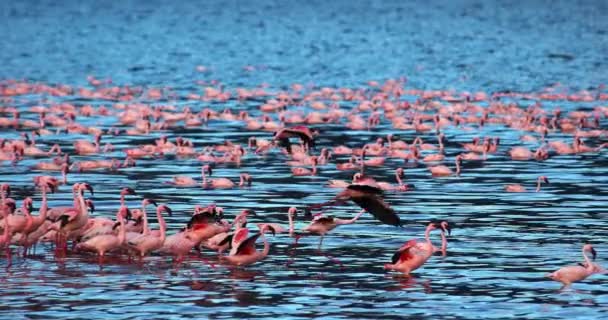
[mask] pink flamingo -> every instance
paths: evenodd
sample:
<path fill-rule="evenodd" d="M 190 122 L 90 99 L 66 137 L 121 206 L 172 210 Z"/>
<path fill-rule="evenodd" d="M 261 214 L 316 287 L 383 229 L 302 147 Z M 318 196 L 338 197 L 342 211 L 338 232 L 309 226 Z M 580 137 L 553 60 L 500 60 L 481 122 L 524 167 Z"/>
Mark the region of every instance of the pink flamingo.
<path fill-rule="evenodd" d="M 129 248 L 139 253 L 140 262 L 145 255 L 156 250 L 160 249 L 163 245 L 165 241 L 166 237 L 166 224 L 162 216 L 162 211 L 165 211 L 170 217 L 172 213 L 170 208 L 165 205 L 161 205 L 157 207 L 157 218 L 159 223 L 160 229 L 159 235 L 149 234 L 143 234 L 135 238 L 128 241 L 127 244 Z"/>
<path fill-rule="evenodd" d="M 579 265 L 563 267 L 552 273 L 546 274 L 545 276 L 553 280 L 561 282 L 565 288 L 571 285 L 571 283 L 583 280 L 595 273 L 607 273 L 604 269 L 591 261 L 587 255 L 587 252 L 591 252 L 594 261 L 596 257 L 596 252 L 591 244 L 585 244 L 582 249 L 582 254 L 584 259 L 584 263 Z"/>
<path fill-rule="evenodd" d="M 426 242 L 422 243 L 418 242 L 414 239 L 410 240 L 395 253 L 392 258 L 392 264 L 385 264 L 384 269 L 402 272 L 406 275 L 419 268 L 428 260 L 437 249 L 433 245 L 430 239 L 430 234 L 432 230 L 443 227 L 432 221 L 426 228 L 425 235 Z M 442 248 L 447 248 L 447 243 L 442 245 Z M 442 241 L 446 238 L 442 237 Z"/>
<path fill-rule="evenodd" d="M 519 184 L 511 184 L 505 186 L 505 191 L 510 192 L 515 192 L 519 193 L 523 192 L 527 192 L 526 188 Z M 544 183 L 548 184 L 549 182 L 548 178 L 545 176 L 539 176 L 537 180 L 537 184 L 535 192 L 539 192 L 541 188 L 541 184 Z"/>
<path fill-rule="evenodd" d="M 314 146 L 314 136 L 312 131 L 308 127 L 304 126 L 297 126 L 289 128 L 284 128 L 279 130 L 274 133 L 274 140 L 279 142 L 279 145 L 285 147 L 288 153 L 291 153 L 291 146 L 288 139 L 291 137 L 295 137 L 300 138 L 305 147 L 307 151 Z"/>
<path fill-rule="evenodd" d="M 434 177 L 439 177 L 450 176 L 454 174 L 452 170 L 448 167 L 443 165 L 440 165 L 436 166 L 428 167 Z M 454 173 L 458 176 L 459 176 L 461 172 L 461 167 L 462 159 L 461 155 L 459 155 L 455 157 L 456 173 Z"/>
<path fill-rule="evenodd" d="M 337 226 L 351 224 L 355 223 L 361 216 L 366 210 L 362 210 L 351 219 L 342 219 L 336 218 L 332 216 L 323 216 L 319 215 L 315 216 L 310 224 L 303 229 L 303 231 L 318 235 L 320 236 L 320 240 L 318 246 L 318 250 L 320 250 L 322 245 L 323 240 L 325 235 L 326 234 L 336 228 Z"/>
<path fill-rule="evenodd" d="M 230 180 L 226 178 L 207 179 L 205 171 L 212 175 L 212 170 L 209 165 L 205 165 L 202 170 L 203 178 L 203 182 L 202 184 L 203 188 L 223 189 L 227 189 L 235 187 L 235 183 Z M 248 187 L 251 186 L 252 180 L 251 176 L 246 173 L 241 173 L 240 175 L 239 187 L 243 187 L 246 183 Z"/>
<path fill-rule="evenodd" d="M 104 258 L 106 252 L 116 249 L 123 245 L 125 238 L 125 232 L 123 215 L 126 215 L 127 207 L 122 207 L 117 217 L 120 223 L 120 229 L 118 235 L 110 234 L 100 235 L 96 237 L 92 238 L 87 241 L 80 243 L 75 247 L 78 249 L 84 249 L 94 251 L 96 251 L 98 255 L 98 263 L 100 267 L 102 267 Z"/>
<path fill-rule="evenodd" d="M 260 232 L 248 238 L 240 243 L 233 254 L 223 257 L 228 263 L 233 264 L 239 266 L 249 265 L 255 263 L 264 259 L 268 255 L 270 248 L 269 244 L 264 235 L 268 226 L 264 225 L 260 231 Z M 261 236 L 264 246 L 263 251 L 257 251 L 255 247 L 255 243 Z"/>
<path fill-rule="evenodd" d="M 359 182 L 359 183 L 349 185 L 348 187 L 339 193 L 331 200 L 327 202 L 319 204 L 312 205 L 306 210 L 317 209 L 329 205 L 331 206 L 343 203 L 350 200 L 354 202 L 363 209 L 371 214 L 377 219 L 386 224 L 397 226 L 401 226 L 401 221 L 399 217 L 391 207 L 382 200 L 383 191 L 377 187 Z"/>
<path fill-rule="evenodd" d="M 293 177 L 294 176 L 313 176 L 317 174 L 317 167 L 318 161 L 316 156 L 315 156 L 311 158 L 312 162 L 312 170 L 306 169 L 308 168 L 299 167 L 293 168 L 291 169 Z"/>

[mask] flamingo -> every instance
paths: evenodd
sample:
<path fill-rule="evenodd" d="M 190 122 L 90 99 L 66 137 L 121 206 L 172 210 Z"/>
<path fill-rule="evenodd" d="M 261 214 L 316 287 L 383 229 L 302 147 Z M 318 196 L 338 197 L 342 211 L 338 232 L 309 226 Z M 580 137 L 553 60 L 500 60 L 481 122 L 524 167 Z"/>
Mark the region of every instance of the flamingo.
<path fill-rule="evenodd" d="M 300 138 L 307 151 L 314 146 L 314 137 L 312 131 L 308 127 L 304 126 L 295 126 L 290 128 L 284 128 L 279 130 L 274 133 L 274 140 L 278 141 L 279 145 L 285 147 L 288 153 L 292 153 L 291 146 L 288 139 L 291 137 L 296 137 Z"/>
<path fill-rule="evenodd" d="M 205 165 L 202 170 L 203 178 L 203 182 L 202 184 L 203 188 L 223 189 L 227 189 L 235 187 L 235 183 L 230 180 L 226 178 L 207 179 L 205 172 L 206 170 L 211 176 L 212 170 L 209 165 Z M 246 183 L 248 187 L 251 186 L 252 180 L 251 176 L 246 173 L 241 173 L 240 175 L 239 187 L 243 187 Z"/>
<path fill-rule="evenodd" d="M 505 186 L 505 191 L 510 192 L 515 192 L 519 193 L 523 192 L 527 192 L 526 188 L 519 184 L 511 184 Z M 541 184 L 544 183 L 548 184 L 549 182 L 548 178 L 545 176 L 539 176 L 537 179 L 537 184 L 535 192 L 539 192 L 541 188 Z"/>
<path fill-rule="evenodd" d="M 442 225 L 432 221 L 426 228 L 425 235 L 426 242 L 422 243 L 419 242 L 414 239 L 408 241 L 393 255 L 391 264 L 385 264 L 383 269 L 402 272 L 406 275 L 419 268 L 429 259 L 436 250 L 430 239 L 430 232 L 438 228 L 444 229 Z M 447 244 L 442 244 L 442 248 L 447 247 Z"/>
<path fill-rule="evenodd" d="M 607 273 L 604 269 L 591 261 L 587 255 L 587 252 L 591 252 L 593 261 L 596 257 L 596 252 L 591 244 L 585 244 L 582 248 L 582 254 L 584 259 L 584 263 L 579 265 L 563 267 L 552 273 L 547 274 L 544 276 L 555 281 L 559 281 L 563 284 L 563 288 L 569 287 L 574 282 L 580 281 L 585 279 L 591 275 L 597 273 Z"/>
<path fill-rule="evenodd" d="M 342 219 L 336 218 L 332 216 L 325 216 L 319 215 L 315 216 L 310 224 L 303 229 L 303 231 L 313 234 L 320 235 L 320 240 L 318 246 L 318 250 L 321 250 L 322 243 L 325 235 L 326 234 L 340 225 L 344 225 L 351 224 L 355 223 L 361 216 L 365 211 L 363 208 L 360 212 L 351 219 Z"/>
<path fill-rule="evenodd" d="M 140 262 L 144 256 L 150 252 L 160 249 L 163 245 L 165 241 L 166 237 L 166 224 L 161 214 L 164 210 L 171 217 L 172 211 L 168 206 L 164 205 L 157 206 L 157 218 L 159 223 L 160 229 L 159 235 L 149 234 L 142 234 L 139 236 L 128 241 L 127 244 L 129 248 L 139 253 Z"/>
<path fill-rule="evenodd" d="M 431 172 L 433 177 L 439 177 L 450 176 L 454 174 L 450 168 L 446 166 L 442 165 L 428 167 Z M 459 155 L 455 157 L 456 173 L 454 173 L 458 176 L 459 176 L 461 172 L 461 167 L 462 159 L 461 155 Z"/>
<path fill-rule="evenodd" d="M 306 210 L 317 209 L 329 205 L 331 206 L 351 200 L 371 214 L 377 219 L 386 224 L 397 226 L 402 225 L 399 217 L 391 207 L 383 201 L 381 197 L 383 193 L 382 189 L 369 185 L 357 183 L 356 184 L 352 184 L 339 193 L 331 200 L 327 202 L 319 204 L 312 205 Z"/>
<path fill-rule="evenodd" d="M 317 174 L 317 167 L 318 161 L 316 156 L 315 156 L 311 158 L 312 162 L 312 170 L 306 169 L 308 168 L 299 167 L 293 168 L 291 169 L 293 177 L 294 176 L 313 176 Z"/>
<path fill-rule="evenodd" d="M 84 189 L 88 190 L 93 196 L 93 189 L 88 183 L 78 183 L 76 188 L 77 192 L 77 196 L 79 203 L 78 207 L 71 210 L 67 210 L 60 216 L 53 229 L 58 230 L 58 234 L 62 239 L 64 250 L 67 249 L 67 240 L 71 237 L 76 236 L 73 232 L 77 231 L 85 226 L 89 220 L 89 216 L 84 198 Z M 56 248 L 60 248 L 59 243 Z"/>
<path fill-rule="evenodd" d="M 103 265 L 104 258 L 106 252 L 116 249 L 123 245 L 125 238 L 125 234 L 126 230 L 124 226 L 125 222 L 122 217 L 126 215 L 127 207 L 122 207 L 117 216 L 120 223 L 120 229 L 118 235 L 110 234 L 100 235 L 84 242 L 78 244 L 76 247 L 77 250 L 84 249 L 94 251 L 96 251 L 98 255 L 98 263 L 101 269 Z"/>
<path fill-rule="evenodd" d="M 234 253 L 230 255 L 223 257 L 228 263 L 233 264 L 239 266 L 249 265 L 255 263 L 264 259 L 268 255 L 270 248 L 269 244 L 264 235 L 267 228 L 271 228 L 267 225 L 264 225 L 260 231 L 256 234 L 239 243 Z M 255 243 L 261 236 L 264 246 L 263 251 L 257 251 L 255 247 Z"/>

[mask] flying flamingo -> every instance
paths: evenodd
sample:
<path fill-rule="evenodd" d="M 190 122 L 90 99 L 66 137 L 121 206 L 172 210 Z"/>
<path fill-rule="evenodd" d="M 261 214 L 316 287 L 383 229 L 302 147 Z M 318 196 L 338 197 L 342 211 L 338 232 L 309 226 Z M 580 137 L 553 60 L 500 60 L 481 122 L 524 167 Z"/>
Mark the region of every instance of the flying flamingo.
<path fill-rule="evenodd" d="M 166 238 L 166 224 L 162 216 L 162 211 L 165 211 L 170 217 L 172 213 L 170 208 L 165 205 L 161 205 L 157 207 L 157 217 L 160 227 L 160 234 L 157 236 L 153 234 L 142 234 L 135 238 L 128 241 L 127 244 L 129 248 L 138 252 L 140 260 L 141 261 L 146 254 L 153 251 L 160 249 L 163 245 Z"/>
<path fill-rule="evenodd" d="M 391 207 L 383 201 L 381 197 L 384 192 L 380 189 L 370 185 L 362 184 L 356 183 L 358 184 L 352 184 L 338 194 L 331 200 L 327 202 L 319 204 L 312 205 L 306 210 L 317 209 L 329 205 L 331 206 L 343 203 L 350 200 L 354 202 L 366 211 L 373 215 L 377 219 L 386 224 L 397 226 L 402 225 L 399 217 Z"/>
<path fill-rule="evenodd" d="M 306 149 L 308 151 L 309 149 L 314 147 L 314 137 L 312 131 L 308 127 L 304 126 L 296 126 L 289 128 L 284 128 L 279 130 L 274 133 L 274 140 L 279 142 L 279 146 L 285 147 L 288 153 L 292 153 L 291 146 L 289 142 L 289 137 L 296 137 L 300 138 Z"/>
<path fill-rule="evenodd" d="M 505 186 L 505 191 L 510 192 L 515 192 L 519 193 L 523 192 L 527 192 L 526 188 L 519 184 L 511 184 Z M 548 178 L 545 176 L 539 176 L 537 180 L 537 184 L 535 192 L 539 192 L 541 188 L 541 183 L 544 183 L 548 184 L 549 182 Z"/>
<path fill-rule="evenodd" d="M 385 264 L 384 269 L 402 272 L 406 275 L 419 268 L 429 259 L 436 250 L 430 239 L 430 235 L 431 231 L 443 227 L 440 223 L 439 226 L 436 222 L 432 222 L 426 227 L 425 236 L 426 242 L 422 243 L 418 242 L 414 239 L 410 240 L 395 253 L 392 258 L 392 264 Z M 447 244 L 442 244 L 442 248 L 447 246 Z"/>
<path fill-rule="evenodd" d="M 580 281 L 595 273 L 606 273 L 605 270 L 598 265 L 592 262 L 587 255 L 587 252 L 591 252 L 593 261 L 596 257 L 596 252 L 591 244 L 585 244 L 582 249 L 582 253 L 585 263 L 573 266 L 565 266 L 552 273 L 546 274 L 545 276 L 553 280 L 561 282 L 563 284 L 563 288 L 569 287 L 574 282 Z"/>
<path fill-rule="evenodd" d="M 124 219 L 122 218 L 126 213 L 127 207 L 122 207 L 117 217 L 120 223 L 120 229 L 118 235 L 110 234 L 100 235 L 89 240 L 78 244 L 76 247 L 76 250 L 85 249 L 97 252 L 98 256 L 98 263 L 101 269 L 103 265 L 104 256 L 106 252 L 119 248 L 123 244 L 125 240 L 125 236 Z"/>

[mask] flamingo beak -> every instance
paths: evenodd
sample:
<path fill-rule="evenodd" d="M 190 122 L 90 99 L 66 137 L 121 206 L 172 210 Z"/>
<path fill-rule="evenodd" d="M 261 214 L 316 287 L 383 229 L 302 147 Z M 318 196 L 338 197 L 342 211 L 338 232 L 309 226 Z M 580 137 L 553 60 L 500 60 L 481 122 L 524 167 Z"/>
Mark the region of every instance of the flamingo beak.
<path fill-rule="evenodd" d="M 87 183 L 84 183 L 84 187 L 89 191 L 91 195 L 94 195 L 94 191 L 91 185 Z"/>
<path fill-rule="evenodd" d="M 591 248 L 590 250 L 592 254 L 592 260 L 595 261 L 597 254 L 597 253 L 594 248 Z"/>
<path fill-rule="evenodd" d="M 545 178 L 543 179 L 545 183 L 549 184 L 549 179 L 547 177 L 543 177 Z"/>
<path fill-rule="evenodd" d="M 158 207 L 158 205 L 155 200 L 149 199 L 147 199 L 149 203 L 155 206 L 156 207 Z"/>
<path fill-rule="evenodd" d="M 91 209 L 91 213 L 94 213 L 95 211 L 95 207 L 93 202 L 92 201 L 88 201 L 87 204 L 87 206 Z"/>
<path fill-rule="evenodd" d="M 272 226 L 268 225 L 267 226 L 267 227 L 271 232 L 274 237 L 276 235 L 276 231 Z"/>
<path fill-rule="evenodd" d="M 128 187 L 123 189 L 126 194 L 131 195 L 136 195 L 135 189 L 134 191 L 132 188 Z"/>
<path fill-rule="evenodd" d="M 173 212 L 172 214 L 172 209 L 168 208 L 170 207 L 164 206 L 165 211 L 167 212 L 168 216 L 172 216 Z"/>
<path fill-rule="evenodd" d="M 258 217 L 257 213 L 253 210 L 249 209 L 245 209 L 247 210 L 243 210 L 247 213 L 245 214 L 251 214 L 253 216 Z"/>
<path fill-rule="evenodd" d="M 47 183 L 47 186 L 51 192 L 51 193 L 55 193 L 56 189 L 55 190 L 55 185 L 51 183 Z"/>

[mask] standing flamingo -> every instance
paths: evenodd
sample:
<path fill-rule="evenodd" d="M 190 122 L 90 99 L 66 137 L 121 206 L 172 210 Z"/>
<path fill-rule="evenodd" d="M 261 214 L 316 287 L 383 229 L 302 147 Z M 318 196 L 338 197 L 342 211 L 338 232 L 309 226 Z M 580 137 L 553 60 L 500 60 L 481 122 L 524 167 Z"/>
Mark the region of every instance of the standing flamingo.
<path fill-rule="evenodd" d="M 172 213 L 170 208 L 165 205 L 161 205 L 157 207 L 157 217 L 160 228 L 159 236 L 152 234 L 142 234 L 135 238 L 128 241 L 127 244 L 129 248 L 138 252 L 140 260 L 141 261 L 145 255 L 146 255 L 150 252 L 160 249 L 163 245 L 166 238 L 166 224 L 162 216 L 162 211 L 165 211 L 170 217 Z"/>
<path fill-rule="evenodd" d="M 596 252 L 591 244 L 585 244 L 582 248 L 582 253 L 585 263 L 573 266 L 565 266 L 552 273 L 545 275 L 547 277 L 553 280 L 561 282 L 565 288 L 571 285 L 571 283 L 583 280 L 595 273 L 606 273 L 603 269 L 591 261 L 587 255 L 587 252 L 591 252 L 593 261 L 596 257 Z"/>
<path fill-rule="evenodd" d="M 264 225 L 260 231 L 256 234 L 248 238 L 240 243 L 233 254 L 223 257 L 228 263 L 234 264 L 238 266 L 249 265 L 262 260 L 268 255 L 270 247 L 269 244 L 264 235 L 266 231 L 266 229 L 270 227 L 268 225 Z M 255 247 L 255 243 L 260 236 L 264 244 L 264 247 L 262 251 L 257 251 Z"/>
<path fill-rule="evenodd" d="M 117 217 L 120 223 L 120 229 L 118 235 L 110 234 L 99 235 L 99 236 L 92 238 L 87 241 L 80 243 L 75 247 L 78 249 L 85 249 L 95 251 L 98 253 L 98 263 L 101 269 L 103 265 L 104 258 L 106 252 L 119 248 L 124 243 L 125 239 L 125 234 L 126 230 L 124 226 L 125 224 L 123 217 L 126 213 L 127 207 L 122 207 Z"/>
<path fill-rule="evenodd" d="M 422 243 L 418 242 L 414 239 L 407 242 L 392 256 L 392 264 L 385 264 L 384 269 L 402 272 L 406 275 L 419 268 L 429 259 L 436 250 L 430 239 L 430 232 L 438 228 L 443 228 L 443 225 L 432 222 L 426 227 L 425 236 L 426 242 Z M 447 247 L 447 243 L 446 245 L 442 245 L 442 247 Z"/>

